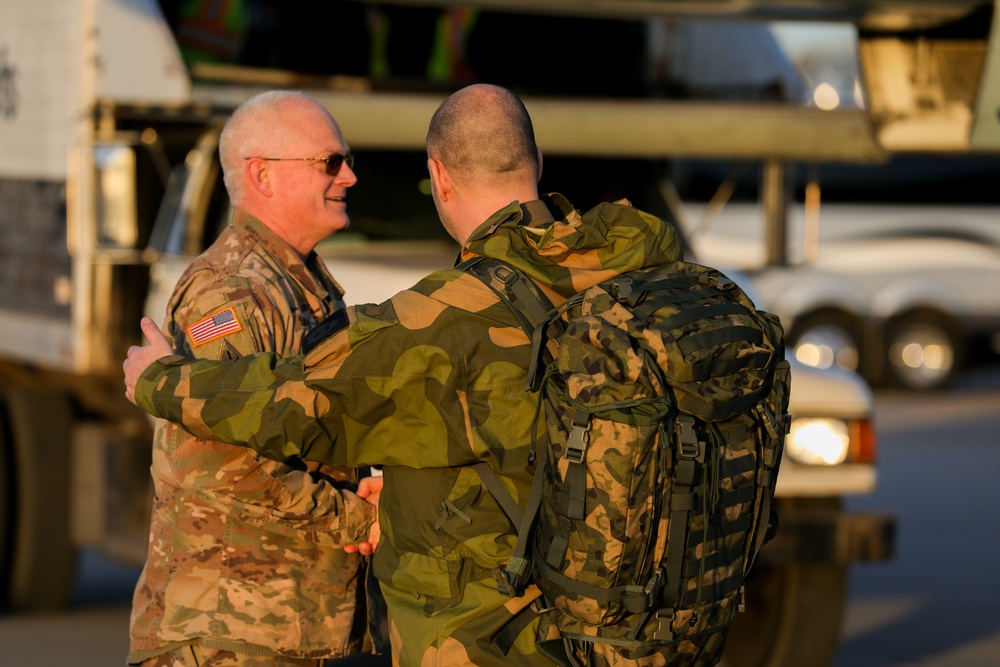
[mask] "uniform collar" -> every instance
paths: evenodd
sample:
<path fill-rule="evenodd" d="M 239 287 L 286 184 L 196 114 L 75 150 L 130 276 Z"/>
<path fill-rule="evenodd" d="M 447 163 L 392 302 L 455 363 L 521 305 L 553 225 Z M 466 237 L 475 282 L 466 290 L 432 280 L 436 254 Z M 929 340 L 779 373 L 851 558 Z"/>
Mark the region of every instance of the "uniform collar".
<path fill-rule="evenodd" d="M 329 272 L 325 264 L 313 250 L 304 258 L 299 252 L 261 221 L 247 212 L 237 208 L 234 212 L 232 225 L 236 230 L 249 235 L 285 268 L 288 274 L 294 276 L 312 293 L 324 299 L 329 293 L 339 297 L 343 297 L 343 290 Z"/>
<path fill-rule="evenodd" d="M 474 231 L 468 241 L 479 240 L 493 233 L 499 226 L 508 222 L 512 222 L 520 226 L 540 227 L 554 222 L 555 218 L 543 198 L 522 202 L 515 200 L 492 215 Z M 557 195 L 561 200 L 566 201 L 561 195 Z M 547 194 L 546 199 L 552 196 Z"/>

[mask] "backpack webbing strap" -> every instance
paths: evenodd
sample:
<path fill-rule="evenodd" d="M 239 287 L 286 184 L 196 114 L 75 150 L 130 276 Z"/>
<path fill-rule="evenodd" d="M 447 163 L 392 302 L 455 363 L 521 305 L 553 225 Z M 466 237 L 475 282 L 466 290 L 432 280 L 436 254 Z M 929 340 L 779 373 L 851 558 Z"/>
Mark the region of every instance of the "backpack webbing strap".
<path fill-rule="evenodd" d="M 706 556 L 702 559 L 693 559 L 687 562 L 682 573 L 686 577 L 693 577 L 697 576 L 702 566 L 703 559 L 705 569 L 709 570 L 728 565 L 734 562 L 742 562 L 744 548 L 742 542 L 731 547 L 721 549 Z M 721 585 L 721 582 L 716 582 L 712 585 L 717 591 Z"/>
<path fill-rule="evenodd" d="M 778 520 L 777 513 L 772 509 L 773 491 L 770 487 L 774 484 L 777 467 L 780 462 L 780 449 L 776 446 L 766 447 L 759 453 L 765 462 L 758 474 L 758 485 L 761 489 L 761 504 L 758 516 L 757 533 L 751 543 L 753 551 L 745 558 L 744 575 L 754 563 L 761 548 L 777 531 Z M 767 433 L 767 442 L 780 443 L 791 424 L 786 414 L 776 415 L 763 400 L 759 405 L 758 412 L 762 424 Z M 772 389 L 775 395 L 775 406 L 787 406 L 788 362 L 783 360 L 779 365 L 774 377 Z"/>
<path fill-rule="evenodd" d="M 570 519 L 581 520 L 585 519 L 586 486 L 587 482 L 585 461 L 587 448 L 589 443 L 589 430 L 590 414 L 581 410 L 577 410 L 572 421 L 573 425 L 566 442 L 566 450 L 563 457 L 568 461 L 565 483 L 566 490 L 564 494 L 566 501 L 565 516 Z"/>
<path fill-rule="evenodd" d="M 678 345 L 684 355 L 690 355 L 697 350 L 708 347 L 714 347 L 732 343 L 739 343 L 744 342 L 759 345 L 763 343 L 763 334 L 759 329 L 743 326 L 728 326 L 724 328 L 703 331 L 678 340 Z"/>
<path fill-rule="evenodd" d="M 576 410 L 572 420 L 573 425 L 566 442 L 566 450 L 563 457 L 568 463 L 564 479 L 563 492 L 561 496 L 562 501 L 552 539 L 544 559 L 551 568 L 555 569 L 561 566 L 568 545 L 572 525 L 570 520 L 584 520 L 586 513 L 587 485 L 586 452 L 589 442 L 589 426 L 591 415 L 583 410 Z"/>
<path fill-rule="evenodd" d="M 754 529 L 754 517 L 748 513 L 734 521 L 728 523 L 728 527 L 723 531 L 715 532 L 714 526 L 711 532 L 715 535 L 723 537 L 740 532 L 747 533 Z M 702 543 L 710 539 L 709 533 L 702 529 L 688 531 L 688 537 L 690 544 L 697 544 Z"/>
<path fill-rule="evenodd" d="M 736 358 L 718 359 L 697 363 L 691 366 L 692 381 L 701 382 L 711 377 L 722 376 L 748 369 L 764 369 L 774 354 L 769 351 L 760 351 Z"/>
<path fill-rule="evenodd" d="M 624 585 L 613 587 L 602 587 L 584 583 L 563 574 L 539 558 L 536 551 L 536 564 L 540 578 L 551 581 L 561 588 L 605 604 L 618 600 L 631 613 L 641 613 L 660 607 L 660 597 L 665 583 L 665 576 L 662 569 L 657 569 L 645 585 Z M 533 548 L 537 549 L 537 544 Z"/>
<path fill-rule="evenodd" d="M 545 556 L 544 561 L 550 568 L 554 569 L 560 567 L 569 544 L 568 540 L 568 536 L 571 530 L 571 525 L 568 518 L 564 515 L 558 515 L 557 521 L 549 547 Z"/>
<path fill-rule="evenodd" d="M 473 467 L 479 475 L 484 485 L 496 500 L 515 527 L 518 538 L 512 554 L 505 567 L 495 569 L 492 574 L 497 582 L 498 592 L 513 598 L 520 591 L 528 574 L 530 562 L 527 556 L 531 528 L 540 506 L 544 483 L 544 468 L 547 457 L 547 447 L 543 447 L 540 452 L 526 506 L 523 513 L 513 497 L 490 466 L 484 462 L 477 463 Z"/>
<path fill-rule="evenodd" d="M 481 480 L 496 500 L 515 528 L 519 527 L 523 518 L 523 512 L 507 489 L 493 470 L 486 462 L 479 462 L 473 466 Z"/>
<path fill-rule="evenodd" d="M 705 587 L 709 587 L 720 597 L 737 594 L 744 583 L 745 577 L 738 568 L 732 575 L 723 579 L 710 584 L 706 584 Z M 682 606 L 693 606 L 699 602 L 697 587 L 690 590 L 685 591 L 680 600 Z"/>
<path fill-rule="evenodd" d="M 535 609 L 535 605 L 531 604 L 521 610 L 496 633 L 490 642 L 502 655 L 506 656 L 517 638 L 532 621 L 540 615 Z"/>
<path fill-rule="evenodd" d="M 716 403 L 696 395 L 688 393 L 680 397 L 677 405 L 686 412 L 698 415 L 703 421 L 714 421 L 727 418 L 733 414 L 751 409 L 761 398 L 756 392 L 743 395 L 722 403 Z"/>
<path fill-rule="evenodd" d="M 672 329 L 680 327 L 696 320 L 728 315 L 743 314 L 747 312 L 747 308 L 738 302 L 724 302 L 692 307 L 678 312 L 660 322 L 658 326 L 665 329 Z"/>
<path fill-rule="evenodd" d="M 683 274 L 675 274 L 669 277 L 657 279 L 642 283 L 641 287 L 636 289 L 633 284 L 628 292 L 621 294 L 620 299 L 633 310 L 637 310 L 647 316 L 667 303 L 692 299 L 692 294 L 674 291 L 674 288 L 700 288 L 698 282 Z M 645 294 L 655 291 L 662 292 L 659 296 L 649 301 L 645 301 Z M 654 301 L 660 304 L 652 306 L 648 305 Z"/>
<path fill-rule="evenodd" d="M 653 637 L 661 641 L 670 641 L 674 638 L 671 627 L 674 611 L 683 594 L 682 567 L 686 545 L 685 540 L 689 515 L 696 503 L 694 484 L 698 466 L 704 462 L 704 443 L 699 440 L 695 427 L 695 419 L 689 415 L 679 414 L 675 423 L 676 442 L 676 455 L 673 491 L 671 497 L 666 566 L 666 585 L 663 595 L 663 607 L 656 612 L 658 624 Z"/>
<path fill-rule="evenodd" d="M 540 508 L 542 495 L 545 484 L 545 476 L 544 471 L 548 453 L 548 447 L 542 447 L 539 454 L 525 510 L 520 523 L 517 527 L 517 540 L 512 554 L 504 570 L 494 570 L 494 577 L 498 583 L 498 590 L 502 593 L 512 597 L 522 588 L 529 574 L 530 562 L 528 551 L 532 526 Z"/>

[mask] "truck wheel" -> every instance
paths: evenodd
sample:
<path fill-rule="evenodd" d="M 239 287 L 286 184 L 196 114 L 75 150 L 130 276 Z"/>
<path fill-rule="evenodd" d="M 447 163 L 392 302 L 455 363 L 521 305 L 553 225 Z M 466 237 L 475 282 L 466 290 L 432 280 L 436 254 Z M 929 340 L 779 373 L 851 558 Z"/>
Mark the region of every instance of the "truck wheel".
<path fill-rule="evenodd" d="M 931 390 L 940 388 L 949 382 L 960 362 L 957 342 L 960 338 L 955 326 L 941 316 L 931 313 L 913 313 L 890 323 L 887 332 L 887 369 L 894 384 L 913 390 Z"/>
<path fill-rule="evenodd" d="M 748 578 L 746 588 L 746 611 L 739 614 L 729 634 L 722 663 L 723 667 L 828 667 L 833 664 L 839 646 L 841 623 L 847 592 L 847 566 L 828 564 L 793 564 L 777 565 L 757 563 Z"/>
<path fill-rule="evenodd" d="M 11 387 L 4 395 L 6 426 L 0 439 L 7 449 L 8 474 L 0 477 L 0 490 L 10 503 L 4 533 L 9 537 L 3 546 L 5 566 L 2 572 L 4 579 L 0 587 L 4 594 L 0 604 L 9 611 L 37 611 L 60 608 L 68 602 L 73 589 L 76 556 L 70 535 L 70 444 L 73 416 L 67 400 L 58 395 Z"/>
<path fill-rule="evenodd" d="M 830 368 L 835 366 L 846 370 L 855 371 L 860 368 L 860 334 L 858 324 L 848 314 L 837 312 L 821 312 L 808 316 L 795 324 L 790 338 L 796 359 L 804 364 L 821 368 Z"/>

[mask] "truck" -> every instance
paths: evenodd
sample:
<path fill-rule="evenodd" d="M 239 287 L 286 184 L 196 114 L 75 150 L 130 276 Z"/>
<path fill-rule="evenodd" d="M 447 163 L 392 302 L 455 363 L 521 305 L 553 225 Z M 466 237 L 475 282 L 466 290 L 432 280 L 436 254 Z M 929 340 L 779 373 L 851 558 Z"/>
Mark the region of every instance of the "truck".
<path fill-rule="evenodd" d="M 822 366 L 836 365 L 858 371 L 873 385 L 920 390 L 941 390 L 961 369 L 995 361 L 1000 350 L 1000 298 L 996 290 L 982 287 L 1000 282 L 1000 233 L 996 181 L 1000 174 L 1000 127 L 996 36 L 1000 19 L 994 3 L 953 4 L 949 20 L 935 21 L 933 1 L 907 12 L 892 2 L 882 2 L 850 32 L 827 25 L 790 45 L 813 87 L 809 104 L 863 108 L 873 117 L 876 143 L 886 154 L 872 163 L 839 163 L 816 158 L 786 169 L 768 164 L 757 179 L 752 161 L 678 160 L 672 169 L 692 241 L 708 262 L 732 262 L 745 270 L 760 295 L 786 326 L 787 340 L 801 360 Z M 763 205 L 765 197 L 786 202 L 778 206 Z M 834 59 L 845 62 L 839 70 L 829 68 Z M 780 235 L 763 232 L 773 222 Z"/>
<path fill-rule="evenodd" d="M 282 87 L 306 90 L 332 110 L 356 156 L 361 180 L 349 195 L 353 231 L 338 233 L 319 249 L 352 302 L 380 301 L 435 268 L 452 264 L 456 249 L 439 230 L 424 173 L 423 140 L 430 115 L 449 90 L 468 81 L 460 71 L 442 83 L 338 68 L 337 58 L 325 58 L 327 70 L 301 54 L 273 64 L 209 62 L 191 55 L 173 2 L 150 0 L 52 0 L 44 5 L 0 0 L 0 368 L 0 605 L 11 613 L 64 606 L 74 586 L 76 553 L 85 549 L 137 566 L 145 560 L 150 502 L 150 421 L 123 397 L 121 367 L 128 345 L 140 343 L 139 318 L 146 312 L 158 320 L 180 271 L 213 240 L 230 215 L 217 156 L 219 129 L 231 110 L 258 91 Z M 847 512 L 843 500 L 872 492 L 877 482 L 877 453 L 870 388 L 854 373 L 795 365 L 791 401 L 794 418 L 777 488 L 781 530 L 763 552 L 747 586 L 747 610 L 733 628 L 725 661 L 732 666 L 776 667 L 833 663 L 852 565 L 891 559 L 895 542 L 892 516 Z M 827 115 L 786 105 L 664 99 L 610 89 L 604 98 L 548 89 L 540 79 L 523 95 L 547 161 L 544 188 L 566 192 L 574 202 L 591 202 L 603 182 L 650 210 L 658 203 L 632 194 L 630 187 L 665 155 L 766 156 L 769 160 L 870 159 L 881 153 L 864 112 Z M 275 42 L 290 48 L 323 49 L 330 43 L 301 38 Z M 282 30 L 315 32 L 315 17 L 303 16 L 290 29 L 286 10 Z M 646 29 L 647 15 L 620 16 L 622 30 Z M 533 4 L 566 12 L 570 4 L 552 1 Z M 506 11 L 487 1 L 479 18 Z M 339 3 L 372 16 L 366 3 Z"/>
<path fill-rule="evenodd" d="M 823 223 L 818 233 L 808 233 L 812 240 L 808 252 L 796 253 L 785 267 L 764 266 L 760 261 L 760 209 L 752 204 L 730 204 L 717 214 L 711 230 L 691 241 L 708 263 L 732 263 L 744 269 L 762 299 L 786 326 L 787 342 L 801 361 L 823 367 L 835 365 L 860 372 L 872 385 L 918 391 L 942 390 L 967 368 L 994 361 L 1000 348 L 1000 293 L 982 286 L 1000 284 L 1000 238 L 995 235 L 999 201 L 977 206 L 949 204 L 832 203 L 815 212 Z M 802 205 L 791 206 L 790 217 L 800 231 L 815 217 Z M 946 193 L 948 187 L 940 184 L 933 190 Z M 692 207 L 695 219 L 703 207 Z M 1000 175 L 1000 161 L 991 170 Z"/>

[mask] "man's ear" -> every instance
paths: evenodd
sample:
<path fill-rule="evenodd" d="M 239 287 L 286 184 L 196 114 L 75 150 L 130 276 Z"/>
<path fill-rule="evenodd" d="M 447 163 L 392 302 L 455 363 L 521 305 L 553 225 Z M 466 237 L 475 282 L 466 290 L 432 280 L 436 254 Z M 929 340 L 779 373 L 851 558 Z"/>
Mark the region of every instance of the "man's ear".
<path fill-rule="evenodd" d="M 266 196 L 270 196 L 273 192 L 270 180 L 270 171 L 268 163 L 264 160 L 256 158 L 252 158 L 245 161 L 244 173 L 248 183 L 253 189 Z"/>
<path fill-rule="evenodd" d="M 538 165 L 537 176 L 537 181 L 540 182 L 542 176 L 543 166 L 543 159 L 542 152 L 540 148 L 536 147 L 537 165 Z"/>
<path fill-rule="evenodd" d="M 439 198 L 443 201 L 448 201 L 454 188 L 451 178 L 442 162 L 433 158 L 428 158 L 427 163 L 428 171 L 433 187 Z"/>

